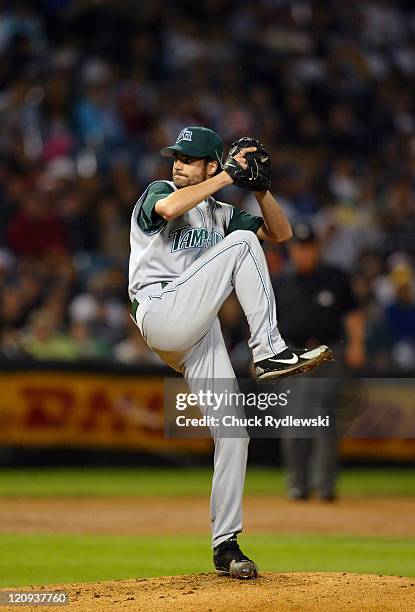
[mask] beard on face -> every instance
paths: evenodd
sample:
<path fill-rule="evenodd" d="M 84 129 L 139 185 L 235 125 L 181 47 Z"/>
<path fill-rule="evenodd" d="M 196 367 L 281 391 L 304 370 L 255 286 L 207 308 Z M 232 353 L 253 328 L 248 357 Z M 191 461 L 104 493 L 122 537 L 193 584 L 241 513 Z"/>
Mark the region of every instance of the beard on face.
<path fill-rule="evenodd" d="M 207 179 L 207 173 L 205 167 L 199 174 L 189 177 L 180 175 L 176 176 L 173 173 L 173 182 L 177 189 L 183 188 L 189 186 L 199 184 Z"/>

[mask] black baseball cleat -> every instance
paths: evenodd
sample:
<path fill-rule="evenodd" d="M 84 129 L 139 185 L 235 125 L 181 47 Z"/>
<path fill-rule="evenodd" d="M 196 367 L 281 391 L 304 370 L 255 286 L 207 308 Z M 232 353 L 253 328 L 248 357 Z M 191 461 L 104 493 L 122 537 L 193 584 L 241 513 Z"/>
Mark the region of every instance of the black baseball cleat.
<path fill-rule="evenodd" d="M 266 381 L 283 378 L 292 374 L 308 372 L 326 362 L 334 360 L 331 349 L 325 345 L 321 345 L 314 349 L 309 349 L 287 348 L 270 358 L 255 363 L 255 374 L 258 381 Z"/>
<path fill-rule="evenodd" d="M 256 564 L 242 553 L 237 542 L 236 536 L 234 536 L 214 548 L 214 552 L 213 559 L 216 573 L 220 575 L 225 575 L 239 579 L 254 579 L 258 577 L 259 570 Z"/>

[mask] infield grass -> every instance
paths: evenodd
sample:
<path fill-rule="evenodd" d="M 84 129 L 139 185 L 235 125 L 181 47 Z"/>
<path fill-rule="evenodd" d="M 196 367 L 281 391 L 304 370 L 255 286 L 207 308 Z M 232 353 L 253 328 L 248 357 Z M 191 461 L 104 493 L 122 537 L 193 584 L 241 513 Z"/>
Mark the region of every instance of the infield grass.
<path fill-rule="evenodd" d="M 208 572 L 212 571 L 211 556 L 208 536 L 159 537 L 149 536 L 136 537 L 126 536 L 35 534 L 26 535 L 2 534 L 0 542 L 0 586 L 12 587 L 61 583 L 85 582 Z M 339 535 L 272 534 L 242 535 L 240 540 L 247 553 L 254 558 L 264 572 L 293 572 L 332 571 L 382 574 L 387 575 L 415 576 L 415 540 L 387 537 L 355 537 Z"/>
<path fill-rule="evenodd" d="M 25 469 L 4 468 L 0 470 L 0 496 L 164 496 L 209 495 L 212 472 L 207 468 L 66 468 Z M 371 496 L 415 496 L 415 481 L 413 470 L 389 468 L 387 469 L 347 469 L 340 472 L 338 488 L 340 495 Z M 248 468 L 245 493 L 260 495 L 283 494 L 285 489 L 284 476 L 281 469 Z"/>

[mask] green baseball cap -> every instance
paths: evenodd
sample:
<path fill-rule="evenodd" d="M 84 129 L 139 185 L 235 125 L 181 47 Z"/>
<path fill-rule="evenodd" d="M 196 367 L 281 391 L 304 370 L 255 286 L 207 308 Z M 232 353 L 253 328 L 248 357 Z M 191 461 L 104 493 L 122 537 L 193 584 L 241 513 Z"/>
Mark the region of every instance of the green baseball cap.
<path fill-rule="evenodd" d="M 165 157 L 173 156 L 174 152 L 179 152 L 185 155 L 201 158 L 212 158 L 222 164 L 223 150 L 223 143 L 221 137 L 211 129 L 199 126 L 192 126 L 182 129 L 178 136 L 175 144 L 170 146 L 165 147 L 160 150 L 161 155 Z"/>

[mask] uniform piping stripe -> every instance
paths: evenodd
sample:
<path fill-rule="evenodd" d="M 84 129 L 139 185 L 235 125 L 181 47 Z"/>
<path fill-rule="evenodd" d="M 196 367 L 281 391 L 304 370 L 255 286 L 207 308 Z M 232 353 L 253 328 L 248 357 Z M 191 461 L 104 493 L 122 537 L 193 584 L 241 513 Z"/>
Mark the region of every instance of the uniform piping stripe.
<path fill-rule="evenodd" d="M 208 232 L 208 230 L 205 218 L 202 210 L 197 206 L 194 208 L 197 209 L 202 218 L 202 222 L 204 226 L 204 227 Z M 199 253 L 196 258 L 197 259 L 201 255 L 203 250 L 203 246 L 201 246 L 199 252 Z"/>
<path fill-rule="evenodd" d="M 178 286 L 181 286 L 189 280 L 205 266 L 218 256 L 235 246 L 242 244 L 246 244 L 249 252 L 253 260 L 259 276 L 267 299 L 268 307 L 268 313 L 269 327 L 267 335 L 271 350 L 274 354 L 277 352 L 274 348 L 271 337 L 272 323 L 272 319 L 270 297 L 266 289 L 266 285 L 257 262 L 252 252 L 250 245 L 245 239 L 228 246 L 218 253 L 217 253 L 205 262 L 189 276 L 179 283 L 178 282 L 175 288 L 164 290 L 160 296 L 150 295 L 150 299 L 162 299 L 162 295 L 169 293 L 175 292 Z"/>
<path fill-rule="evenodd" d="M 264 291 L 266 295 L 268 303 L 269 326 L 268 333 L 268 338 L 271 349 L 275 355 L 277 352 L 273 344 L 272 339 L 271 333 L 272 327 L 272 311 L 270 301 L 270 296 L 266 288 L 266 284 L 261 273 L 260 267 L 257 261 L 253 252 L 251 251 L 250 246 L 248 246 L 249 250 L 254 262 L 263 285 Z"/>

